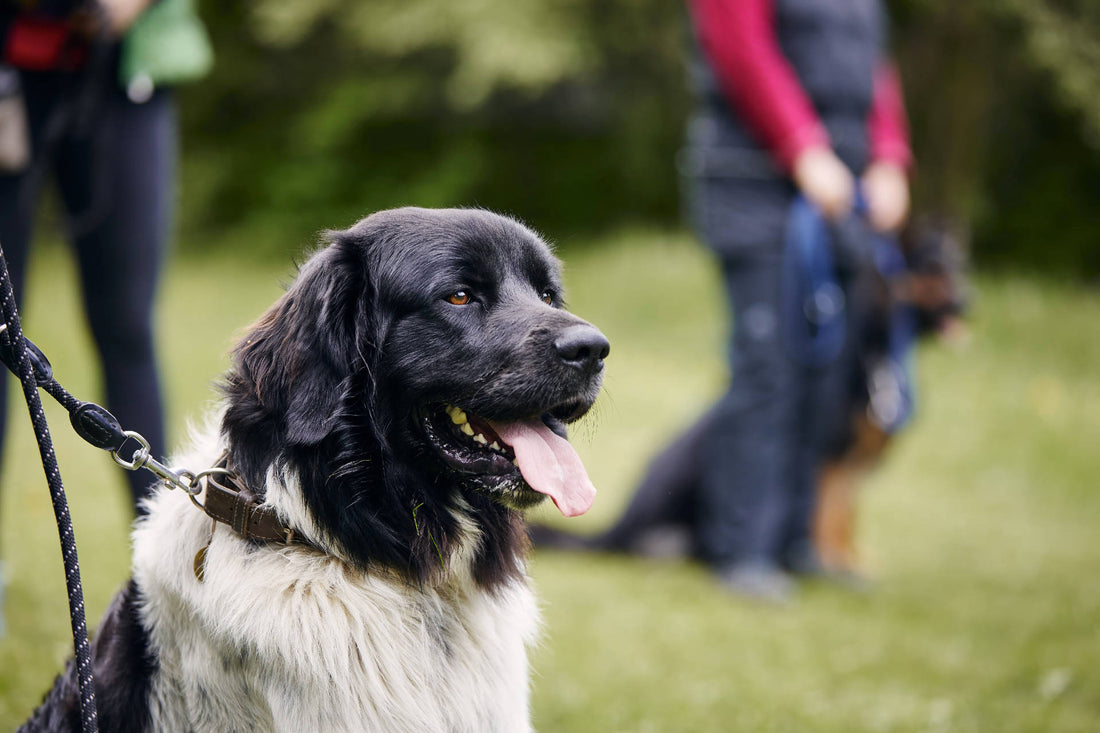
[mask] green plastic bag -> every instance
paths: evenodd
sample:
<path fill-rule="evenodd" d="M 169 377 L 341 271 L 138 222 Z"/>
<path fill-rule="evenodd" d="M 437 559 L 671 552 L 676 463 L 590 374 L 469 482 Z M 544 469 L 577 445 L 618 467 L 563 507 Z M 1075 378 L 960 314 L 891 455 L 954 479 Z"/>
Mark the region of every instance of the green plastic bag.
<path fill-rule="evenodd" d="M 120 63 L 120 82 L 133 102 L 142 102 L 148 100 L 155 88 L 193 81 L 203 77 L 212 67 L 214 58 L 211 44 L 205 28 L 194 9 L 192 0 L 161 0 L 154 3 L 142 13 L 123 39 Z"/>

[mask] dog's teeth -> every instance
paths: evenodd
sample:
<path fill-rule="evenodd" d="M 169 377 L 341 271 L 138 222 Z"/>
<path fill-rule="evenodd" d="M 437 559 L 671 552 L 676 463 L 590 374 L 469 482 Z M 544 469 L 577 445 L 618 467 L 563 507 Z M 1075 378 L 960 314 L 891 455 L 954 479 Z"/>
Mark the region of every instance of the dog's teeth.
<path fill-rule="evenodd" d="M 502 449 L 500 445 L 497 441 L 495 441 L 489 445 L 490 448 L 496 451 L 501 451 Z"/>
<path fill-rule="evenodd" d="M 468 436 L 474 436 L 474 432 L 472 428 L 468 422 L 463 422 L 460 427 L 461 432 L 462 432 Z"/>
<path fill-rule="evenodd" d="M 465 413 L 462 409 L 455 406 L 448 405 L 446 411 L 453 423 L 457 425 L 462 425 L 468 421 L 467 415 Z"/>
<path fill-rule="evenodd" d="M 484 435 L 478 434 L 473 436 L 474 441 L 487 446 L 488 442 Z"/>

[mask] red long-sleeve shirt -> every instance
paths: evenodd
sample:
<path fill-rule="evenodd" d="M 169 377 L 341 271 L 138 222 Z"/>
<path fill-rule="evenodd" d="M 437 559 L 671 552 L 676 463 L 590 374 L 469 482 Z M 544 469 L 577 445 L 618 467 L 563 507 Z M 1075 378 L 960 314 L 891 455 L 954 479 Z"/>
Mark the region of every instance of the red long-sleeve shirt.
<path fill-rule="evenodd" d="M 784 169 L 788 171 L 800 153 L 812 146 L 829 144 L 829 137 L 794 70 L 781 51 L 775 31 L 774 0 L 688 0 L 702 44 L 723 89 L 745 121 L 759 137 Z M 872 160 L 894 162 L 906 168 L 911 162 L 907 124 L 899 77 L 892 63 L 884 60 L 875 72 L 872 108 L 867 120 Z"/>

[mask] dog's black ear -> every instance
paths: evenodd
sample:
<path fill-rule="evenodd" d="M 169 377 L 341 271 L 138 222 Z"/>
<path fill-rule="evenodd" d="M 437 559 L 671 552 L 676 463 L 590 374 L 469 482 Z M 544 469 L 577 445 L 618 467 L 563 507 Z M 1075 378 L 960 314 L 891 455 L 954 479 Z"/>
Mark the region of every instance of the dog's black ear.
<path fill-rule="evenodd" d="M 268 433 L 267 425 L 281 425 L 284 439 L 292 444 L 311 445 L 321 441 L 333 428 L 354 371 L 369 350 L 369 279 L 363 250 L 341 232 L 328 234 L 329 245 L 310 257 L 287 292 L 262 318 L 236 348 L 226 391 L 231 401 L 226 416 L 226 427 Z"/>

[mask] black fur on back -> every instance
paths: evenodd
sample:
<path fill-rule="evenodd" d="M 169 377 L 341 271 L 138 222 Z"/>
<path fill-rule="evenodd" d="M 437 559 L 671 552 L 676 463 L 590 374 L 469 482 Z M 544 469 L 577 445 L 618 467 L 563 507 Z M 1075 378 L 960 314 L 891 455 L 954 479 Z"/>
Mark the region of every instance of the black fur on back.
<path fill-rule="evenodd" d="M 417 422 L 420 409 L 433 401 L 464 405 L 489 418 L 525 417 L 592 387 L 554 376 L 544 363 L 554 331 L 581 321 L 560 308 L 560 267 L 539 237 L 511 219 L 477 210 L 402 209 L 374 214 L 347 230 L 326 233 L 327 245 L 305 262 L 290 289 L 238 344 L 224 390 L 228 404 L 222 426 L 230 446 L 232 463 L 253 490 L 261 490 L 270 467 L 297 475 L 309 510 L 356 565 L 397 571 L 413 584 L 431 583 L 444 573 L 446 560 L 462 537 L 460 516 L 481 530 L 473 575 L 487 589 L 521 572 L 516 560 L 526 551 L 526 534 L 519 514 L 455 478 L 425 444 Z M 462 310 L 445 304 L 445 296 L 461 287 L 477 294 L 479 306 Z M 553 308 L 540 301 L 540 292 L 555 292 Z"/>
<path fill-rule="evenodd" d="M 150 649 L 148 635 L 140 620 L 140 592 L 132 579 L 115 598 L 105 614 L 98 630 L 93 648 L 93 669 L 99 729 L 116 733 L 137 733 L 150 729 L 149 695 L 151 680 L 157 668 L 157 662 Z M 19 729 L 19 733 L 56 733 L 60 731 L 81 731 L 80 700 L 75 660 L 70 660 L 67 666 L 32 717 Z"/>

